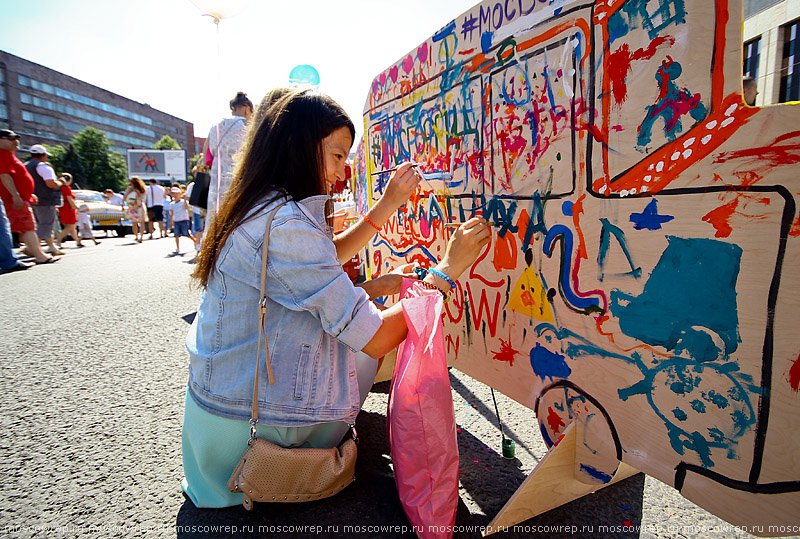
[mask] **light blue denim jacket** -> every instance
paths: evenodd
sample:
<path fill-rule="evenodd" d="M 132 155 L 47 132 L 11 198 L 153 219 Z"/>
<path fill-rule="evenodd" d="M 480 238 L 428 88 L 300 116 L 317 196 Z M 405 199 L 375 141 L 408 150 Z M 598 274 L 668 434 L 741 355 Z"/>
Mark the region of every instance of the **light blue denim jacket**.
<path fill-rule="evenodd" d="M 325 196 L 314 196 L 297 203 L 291 201 L 279 209 L 271 226 L 266 287 L 268 300 L 266 324 L 274 384 L 268 384 L 263 349 L 260 357 L 259 422 L 273 426 L 295 427 L 333 421 L 354 422 L 360 407 L 354 352 L 359 351 L 372 339 L 382 322 L 379 312 L 362 289 L 354 286 L 338 262 L 330 228 L 324 220 Z M 216 266 L 203 293 L 197 314 L 185 341 L 190 355 L 189 393 L 199 406 L 213 414 L 234 419 L 250 420 L 259 321 L 258 311 L 263 235 L 267 215 L 278 203 L 274 203 L 236 228 L 220 250 Z"/>

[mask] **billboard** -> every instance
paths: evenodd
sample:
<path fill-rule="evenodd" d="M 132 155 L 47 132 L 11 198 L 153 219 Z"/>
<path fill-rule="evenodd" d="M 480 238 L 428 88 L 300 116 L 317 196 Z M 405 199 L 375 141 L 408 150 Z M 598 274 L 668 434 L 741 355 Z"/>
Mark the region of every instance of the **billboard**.
<path fill-rule="evenodd" d="M 128 177 L 138 176 L 146 181 L 152 179 L 163 182 L 173 182 L 182 183 L 186 182 L 186 154 L 185 150 L 132 149 L 127 151 L 127 161 Z"/>

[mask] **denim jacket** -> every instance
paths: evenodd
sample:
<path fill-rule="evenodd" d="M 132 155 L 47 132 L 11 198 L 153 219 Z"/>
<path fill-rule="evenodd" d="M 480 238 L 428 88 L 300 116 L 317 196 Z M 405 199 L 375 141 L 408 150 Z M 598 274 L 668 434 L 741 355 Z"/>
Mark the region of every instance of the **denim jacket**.
<path fill-rule="evenodd" d="M 354 422 L 360 407 L 354 352 L 359 351 L 370 341 L 382 324 L 380 314 L 363 289 L 354 286 L 338 262 L 330 228 L 324 220 L 325 196 L 314 196 L 296 203 L 291 201 L 279 208 L 271 226 L 266 285 L 267 305 L 266 327 L 274 384 L 268 384 L 263 348 L 260 355 L 259 422 L 273 426 L 295 427 L 333 421 Z M 267 215 L 280 201 L 260 210 L 235 229 L 220 250 L 217 263 L 203 292 L 199 308 L 186 340 L 190 357 L 189 393 L 199 406 L 213 414 L 234 419 L 250 420 L 259 326 L 258 311 L 263 235 Z"/>

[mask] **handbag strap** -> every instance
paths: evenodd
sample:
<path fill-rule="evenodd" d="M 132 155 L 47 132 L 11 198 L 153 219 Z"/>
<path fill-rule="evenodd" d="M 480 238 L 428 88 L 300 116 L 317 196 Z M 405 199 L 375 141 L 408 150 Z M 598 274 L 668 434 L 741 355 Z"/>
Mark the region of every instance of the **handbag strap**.
<path fill-rule="evenodd" d="M 267 217 L 264 234 L 262 251 L 259 308 L 259 329 L 255 371 L 251 418 L 250 422 L 251 426 L 251 441 L 255 439 L 255 425 L 258 420 L 258 400 L 259 368 L 261 343 L 263 339 L 265 354 L 265 361 L 270 385 L 274 383 L 274 377 L 272 372 L 265 326 L 267 302 L 265 291 L 267 267 L 267 260 L 270 230 L 273 219 L 278 210 L 289 201 L 284 201 L 275 208 Z"/>

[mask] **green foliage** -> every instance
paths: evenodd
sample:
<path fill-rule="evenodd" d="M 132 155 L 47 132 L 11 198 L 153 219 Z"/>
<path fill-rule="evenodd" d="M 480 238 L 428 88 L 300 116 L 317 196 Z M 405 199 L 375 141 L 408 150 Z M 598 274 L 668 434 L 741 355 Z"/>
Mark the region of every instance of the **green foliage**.
<path fill-rule="evenodd" d="M 118 191 L 124 189 L 127 184 L 127 173 L 125 160 L 122 155 L 110 149 L 110 144 L 102 131 L 92 127 L 87 127 L 74 137 L 70 146 L 74 148 L 75 157 L 73 162 L 79 161 L 81 169 L 77 176 L 83 180 L 78 182 L 82 188 L 103 191 L 106 187 Z M 76 176 L 77 171 L 65 170 Z M 69 155 L 69 148 L 64 154 Z"/>
<path fill-rule="evenodd" d="M 191 157 L 189 161 L 189 168 L 190 172 L 188 176 L 187 182 L 191 182 L 194 181 L 194 170 L 197 165 L 201 160 L 203 156 L 200 153 Z"/>
<path fill-rule="evenodd" d="M 153 149 L 166 150 L 177 150 L 181 149 L 180 145 L 171 137 L 168 135 L 163 135 L 159 141 L 152 147 Z"/>
<path fill-rule="evenodd" d="M 60 145 L 47 148 L 51 155 L 48 159 L 57 174 L 68 172 L 73 176 L 74 186 L 76 185 L 82 188 L 86 185 L 86 173 L 81 159 L 72 143 L 65 147 Z"/>

